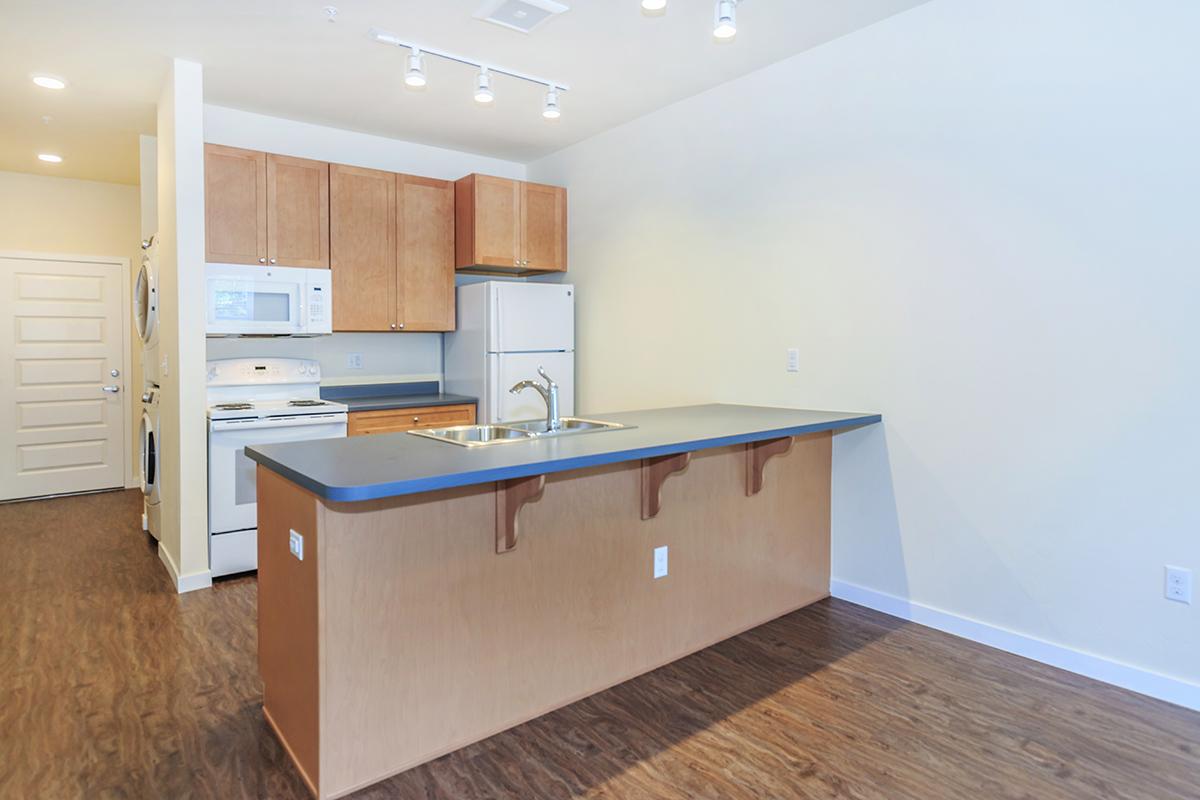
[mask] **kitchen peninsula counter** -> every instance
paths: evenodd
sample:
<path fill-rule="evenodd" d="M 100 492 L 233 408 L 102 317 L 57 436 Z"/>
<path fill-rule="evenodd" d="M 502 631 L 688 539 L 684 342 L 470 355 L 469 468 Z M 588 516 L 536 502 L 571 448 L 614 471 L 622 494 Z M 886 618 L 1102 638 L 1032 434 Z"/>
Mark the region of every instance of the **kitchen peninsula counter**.
<path fill-rule="evenodd" d="M 595 416 L 632 427 L 469 448 L 403 433 L 245 448 L 258 467 L 259 662 L 264 682 L 264 712 L 314 794 L 323 799 L 340 796 L 614 685 L 823 598 L 828 592 L 831 438 L 837 431 L 880 422 L 880 415 L 723 405 L 707 405 Z M 666 547 L 666 564 L 654 559 Z"/>

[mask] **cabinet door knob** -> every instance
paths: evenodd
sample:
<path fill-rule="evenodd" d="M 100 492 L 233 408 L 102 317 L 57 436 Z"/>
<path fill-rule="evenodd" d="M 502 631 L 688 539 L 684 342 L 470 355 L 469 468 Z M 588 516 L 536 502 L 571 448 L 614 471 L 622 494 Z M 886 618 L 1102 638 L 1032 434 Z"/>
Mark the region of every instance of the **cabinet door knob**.
<path fill-rule="evenodd" d="M 406 325 L 402 322 L 397 326 L 401 329 L 403 329 L 405 326 Z"/>
<path fill-rule="evenodd" d="M 416 424 L 420 422 L 420 418 L 416 416 L 414 416 L 413 419 L 413 423 Z"/>
<path fill-rule="evenodd" d="M 258 260 L 259 263 L 264 264 L 266 263 L 266 258 L 261 256 Z"/>
<path fill-rule="evenodd" d="M 391 326 L 390 326 L 392 330 L 395 330 L 397 327 L 396 323 L 391 323 Z"/>
<path fill-rule="evenodd" d="M 276 264 L 276 258 L 270 258 L 269 261 L 270 264 Z"/>

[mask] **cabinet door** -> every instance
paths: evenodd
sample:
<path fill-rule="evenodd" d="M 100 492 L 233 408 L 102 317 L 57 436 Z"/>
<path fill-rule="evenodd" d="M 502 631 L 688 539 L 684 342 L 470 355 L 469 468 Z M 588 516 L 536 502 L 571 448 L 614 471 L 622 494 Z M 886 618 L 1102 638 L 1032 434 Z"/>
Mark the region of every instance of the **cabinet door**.
<path fill-rule="evenodd" d="M 266 153 L 210 144 L 205 144 L 205 258 L 208 263 L 266 264 L 267 258 Z"/>
<path fill-rule="evenodd" d="M 525 270 L 563 271 L 567 270 L 566 251 L 567 215 L 565 188 L 533 183 L 521 183 L 521 258 Z"/>
<path fill-rule="evenodd" d="M 334 331 L 389 331 L 396 328 L 396 181 L 393 173 L 340 165 L 330 165 L 330 263 L 332 271 L 333 312 L 332 323 Z"/>
<path fill-rule="evenodd" d="M 267 255 L 269 264 L 281 266 L 329 268 L 329 169 L 327 163 L 270 154 L 267 158 Z"/>
<path fill-rule="evenodd" d="M 472 201 L 468 204 L 469 226 L 472 232 L 472 241 L 470 265 L 492 266 L 509 269 L 520 267 L 520 182 L 512 180 L 482 175 L 472 175 L 470 179 Z"/>
<path fill-rule="evenodd" d="M 396 179 L 398 204 L 397 315 L 404 331 L 452 331 L 455 327 L 454 240 L 454 186 L 452 182 L 397 174 Z"/>

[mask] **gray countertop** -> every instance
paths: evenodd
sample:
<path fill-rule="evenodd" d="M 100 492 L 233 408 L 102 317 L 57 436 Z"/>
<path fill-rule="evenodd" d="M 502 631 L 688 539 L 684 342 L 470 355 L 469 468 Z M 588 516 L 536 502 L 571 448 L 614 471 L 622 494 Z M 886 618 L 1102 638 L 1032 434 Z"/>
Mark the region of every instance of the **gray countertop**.
<path fill-rule="evenodd" d="M 333 385 L 322 386 L 320 392 L 322 398 L 345 403 L 350 412 L 467 404 L 477 404 L 477 398 L 441 392 L 437 381 L 398 382 L 397 383 Z"/>
<path fill-rule="evenodd" d="M 881 422 L 878 414 L 714 404 L 586 416 L 637 427 L 469 448 L 403 433 L 285 443 L 246 447 L 246 456 L 327 500 L 353 502 L 536 475 L 763 440 L 780 436 L 839 430 Z"/>

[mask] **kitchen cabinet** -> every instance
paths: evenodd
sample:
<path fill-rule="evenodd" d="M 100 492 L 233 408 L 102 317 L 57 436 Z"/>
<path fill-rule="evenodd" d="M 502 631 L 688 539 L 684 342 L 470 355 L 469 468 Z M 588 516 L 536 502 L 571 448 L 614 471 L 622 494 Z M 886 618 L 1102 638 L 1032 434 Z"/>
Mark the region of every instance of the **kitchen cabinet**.
<path fill-rule="evenodd" d="M 455 184 L 456 268 L 468 271 L 497 271 L 519 273 L 567 271 L 567 207 L 566 190 L 561 187 L 474 174 L 461 179 Z"/>
<path fill-rule="evenodd" d="M 396 174 L 388 172 L 333 164 L 330 169 L 330 255 L 332 272 L 333 326 L 334 331 L 390 331 L 396 325 Z"/>
<path fill-rule="evenodd" d="M 334 331 L 450 331 L 455 327 L 454 281 L 454 187 L 452 182 L 333 164 L 330 170 L 330 228 L 334 307 L 333 322 Z"/>
<path fill-rule="evenodd" d="M 475 420 L 475 405 L 471 404 L 349 412 L 347 436 L 355 436 L 399 432 L 420 428 L 439 427 L 474 424 Z"/>
<path fill-rule="evenodd" d="M 329 192 L 328 163 L 210 144 L 205 145 L 205 181 L 206 261 L 213 263 L 257 264 L 299 267 L 329 267 Z"/>

